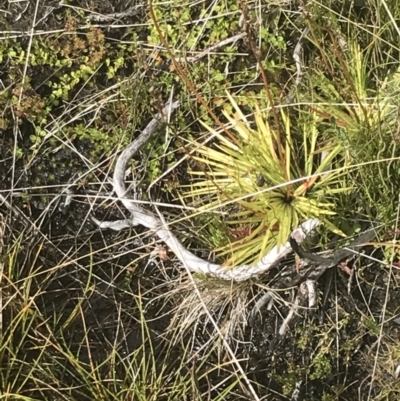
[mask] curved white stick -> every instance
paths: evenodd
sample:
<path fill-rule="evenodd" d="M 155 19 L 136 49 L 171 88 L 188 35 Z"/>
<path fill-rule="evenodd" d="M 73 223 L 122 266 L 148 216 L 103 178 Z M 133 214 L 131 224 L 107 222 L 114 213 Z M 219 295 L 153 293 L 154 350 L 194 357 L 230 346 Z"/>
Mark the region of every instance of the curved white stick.
<path fill-rule="evenodd" d="M 154 118 L 143 131 L 138 138 L 128 145 L 118 158 L 115 169 L 113 179 L 114 190 L 118 197 L 127 209 L 131 212 L 132 216 L 130 223 L 124 222 L 127 226 L 132 226 L 140 224 L 152 230 L 161 240 L 165 242 L 183 264 L 192 271 L 214 276 L 222 279 L 240 281 L 246 280 L 270 269 L 283 257 L 289 253 L 292 249 L 289 242 L 280 246 L 276 246 L 261 259 L 257 264 L 252 266 L 246 265 L 242 265 L 231 268 L 227 268 L 222 265 L 208 262 L 198 257 L 184 247 L 182 244 L 166 225 L 161 222 L 155 215 L 142 208 L 132 197 L 127 194 L 124 177 L 128 162 L 135 153 L 149 140 L 152 135 L 161 125 L 165 116 L 172 112 L 179 106 L 179 102 L 168 102 L 161 113 Z M 321 222 L 317 219 L 311 219 L 306 221 L 293 231 L 292 235 L 295 237 L 298 243 L 302 242 L 309 233 L 317 227 Z"/>

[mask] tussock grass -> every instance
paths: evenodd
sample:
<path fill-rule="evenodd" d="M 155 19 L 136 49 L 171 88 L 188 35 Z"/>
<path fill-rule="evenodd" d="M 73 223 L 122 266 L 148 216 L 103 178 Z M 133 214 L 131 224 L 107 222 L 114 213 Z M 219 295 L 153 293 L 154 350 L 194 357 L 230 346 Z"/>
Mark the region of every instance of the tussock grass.
<path fill-rule="evenodd" d="M 167 298 L 177 305 L 171 322 L 170 329 L 173 330 L 179 326 L 179 336 L 184 336 L 187 332 L 206 329 L 211 341 L 218 341 L 220 333 L 230 342 L 233 338 L 243 339 L 246 326 L 249 306 L 249 300 L 252 289 L 251 283 L 233 283 L 221 280 L 211 280 L 204 277 L 199 279 L 195 277 L 194 281 L 186 279 L 174 284 L 173 289 L 165 294 Z M 220 325 L 221 333 L 215 331 L 209 321 L 210 314 L 216 318 Z M 199 292 L 203 302 L 199 302 L 199 294 L 192 289 L 194 285 Z"/>

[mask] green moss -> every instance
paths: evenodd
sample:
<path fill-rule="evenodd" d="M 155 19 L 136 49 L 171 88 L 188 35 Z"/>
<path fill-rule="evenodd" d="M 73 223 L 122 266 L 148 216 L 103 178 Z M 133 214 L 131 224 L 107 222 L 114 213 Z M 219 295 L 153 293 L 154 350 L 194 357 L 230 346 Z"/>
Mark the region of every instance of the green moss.
<path fill-rule="evenodd" d="M 331 374 L 332 370 L 331 362 L 329 358 L 325 355 L 318 355 L 312 360 L 311 367 L 311 371 L 310 378 L 313 380 L 326 378 Z"/>

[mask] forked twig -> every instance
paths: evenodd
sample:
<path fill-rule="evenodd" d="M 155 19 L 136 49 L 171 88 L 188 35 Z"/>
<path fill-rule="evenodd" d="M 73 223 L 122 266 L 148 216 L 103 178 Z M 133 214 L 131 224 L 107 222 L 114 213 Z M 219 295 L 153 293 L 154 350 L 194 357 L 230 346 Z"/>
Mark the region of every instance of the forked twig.
<path fill-rule="evenodd" d="M 307 286 L 305 282 L 304 282 L 300 284 L 300 285 L 298 293 L 292 305 L 288 314 L 282 323 L 278 332 L 278 333 L 281 338 L 285 336 L 288 330 L 289 326 L 289 324 L 294 318 L 298 313 L 298 311 L 301 305 L 303 300 L 307 297 Z"/>

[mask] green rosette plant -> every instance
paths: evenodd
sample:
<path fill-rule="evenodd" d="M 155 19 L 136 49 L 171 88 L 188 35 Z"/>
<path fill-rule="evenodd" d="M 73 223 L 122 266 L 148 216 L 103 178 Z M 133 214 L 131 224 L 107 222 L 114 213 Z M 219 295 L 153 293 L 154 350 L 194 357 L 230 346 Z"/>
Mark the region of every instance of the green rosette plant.
<path fill-rule="evenodd" d="M 200 168 L 190 171 L 193 178 L 186 195 L 196 206 L 200 203 L 199 210 L 206 212 L 221 210 L 230 216 L 224 220 L 228 227 L 230 241 L 216 249 L 217 255 L 227 257 L 226 265 L 231 266 L 243 263 L 255 263 L 276 244 L 285 244 L 291 231 L 304 220 L 312 218 L 319 218 L 328 229 L 339 234 L 342 233 L 328 218 L 335 214 L 335 195 L 350 191 L 345 181 L 346 158 L 342 145 L 333 139 L 326 139 L 320 129 L 321 119 L 318 113 L 301 110 L 296 111 L 296 126 L 292 122 L 292 110 L 281 108 L 274 111 L 279 114 L 279 128 L 275 123 L 276 119 L 272 117 L 272 109 L 262 110 L 257 105 L 251 119 L 246 117 L 232 96 L 228 94 L 230 109 L 230 113 L 227 107 L 223 113 L 230 126 L 225 132 L 219 132 L 203 122 L 204 126 L 213 138 L 210 145 L 197 142 L 193 143 L 195 151 L 194 159 Z"/>

